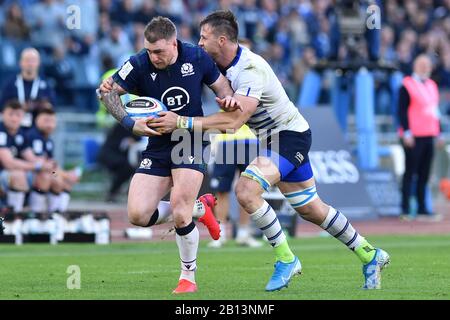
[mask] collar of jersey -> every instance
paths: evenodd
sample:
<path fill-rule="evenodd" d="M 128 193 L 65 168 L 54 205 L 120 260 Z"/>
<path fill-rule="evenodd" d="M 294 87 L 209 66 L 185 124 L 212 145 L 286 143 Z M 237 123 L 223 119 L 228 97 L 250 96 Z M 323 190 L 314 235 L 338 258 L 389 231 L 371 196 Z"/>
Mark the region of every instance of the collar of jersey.
<path fill-rule="evenodd" d="M 242 52 L 242 48 L 239 44 L 238 46 L 238 50 L 236 55 L 232 61 L 224 70 L 225 71 L 232 67 L 236 65 L 240 58 Z"/>

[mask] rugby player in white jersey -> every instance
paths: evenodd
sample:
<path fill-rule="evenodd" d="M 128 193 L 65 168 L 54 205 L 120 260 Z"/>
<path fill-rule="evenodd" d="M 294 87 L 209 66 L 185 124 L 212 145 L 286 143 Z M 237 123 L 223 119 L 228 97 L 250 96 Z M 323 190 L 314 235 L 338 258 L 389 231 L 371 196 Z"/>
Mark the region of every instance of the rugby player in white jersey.
<path fill-rule="evenodd" d="M 284 89 L 268 63 L 260 56 L 238 44 L 238 25 L 235 17 L 231 11 L 216 11 L 205 18 L 200 24 L 201 29 L 199 45 L 209 53 L 230 82 L 242 110 L 232 107 L 226 112 L 218 113 L 205 117 L 195 117 L 189 120 L 170 112 L 165 113 L 150 126 L 165 131 L 171 131 L 177 128 L 185 128 L 194 131 L 216 129 L 225 132 L 231 129 L 236 130 L 246 123 L 255 133 L 263 146 L 268 146 L 243 172 L 236 187 L 236 195 L 240 204 L 250 215 L 256 226 L 260 228 L 274 249 L 276 258 L 275 269 L 266 287 L 267 291 L 279 290 L 287 286 L 293 275 L 301 273 L 301 263 L 290 249 L 275 212 L 261 195 L 271 186 L 276 185 L 296 211 L 305 219 L 319 226 L 343 243 L 356 254 L 363 264 L 364 288 L 369 289 L 381 288 L 381 271 L 390 261 L 389 255 L 384 251 L 374 247 L 356 231 L 343 214 L 331 206 L 324 203 L 318 196 L 308 154 L 311 144 L 311 131 L 307 122 L 289 99 Z M 228 107 L 225 102 L 218 100 L 224 109 Z"/>

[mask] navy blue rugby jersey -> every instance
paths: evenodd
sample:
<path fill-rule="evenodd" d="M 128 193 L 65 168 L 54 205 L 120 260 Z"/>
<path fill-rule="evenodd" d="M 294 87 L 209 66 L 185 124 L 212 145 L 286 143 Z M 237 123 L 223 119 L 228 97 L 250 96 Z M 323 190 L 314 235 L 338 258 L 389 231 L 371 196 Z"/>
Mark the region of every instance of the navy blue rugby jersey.
<path fill-rule="evenodd" d="M 0 123 L 0 148 L 9 148 L 12 154 L 16 158 L 21 158 L 21 154 L 28 146 L 29 148 L 29 143 L 26 137 L 26 134 L 24 129 L 21 127 L 15 135 L 11 135 L 6 129 L 3 123 Z M 4 168 L 0 163 L 0 170 Z"/>
<path fill-rule="evenodd" d="M 203 84 L 211 85 L 219 78 L 220 72 L 212 59 L 203 49 L 196 45 L 178 41 L 178 57 L 175 63 L 162 70 L 155 68 L 151 62 L 146 49 L 144 49 L 129 59 L 113 76 L 114 81 L 128 92 L 140 96 L 146 96 L 155 98 L 163 102 L 169 110 L 183 116 L 203 116 L 202 102 L 201 100 Z M 158 144 L 170 142 L 170 135 L 164 135 L 161 137 L 149 137 L 149 144 Z"/>
<path fill-rule="evenodd" d="M 51 138 L 47 138 L 35 127 L 33 127 L 27 131 L 27 140 L 32 150 L 35 155 L 41 157 L 41 156 L 49 159 L 53 158 L 54 144 Z"/>

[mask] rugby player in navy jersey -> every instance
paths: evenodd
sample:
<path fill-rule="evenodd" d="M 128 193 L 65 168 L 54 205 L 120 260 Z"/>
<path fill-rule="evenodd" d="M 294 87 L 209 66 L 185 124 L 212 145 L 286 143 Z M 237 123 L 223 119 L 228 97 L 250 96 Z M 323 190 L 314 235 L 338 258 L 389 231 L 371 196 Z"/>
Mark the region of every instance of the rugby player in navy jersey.
<path fill-rule="evenodd" d="M 41 209 L 42 198 L 50 187 L 51 173 L 54 168 L 54 162 L 40 159 L 33 154 L 26 138 L 25 132 L 21 125 L 25 112 L 23 106 L 17 101 L 8 101 L 4 106 L 2 114 L 3 121 L 0 124 L 0 174 L 2 187 L 7 190 L 7 205 L 11 206 L 15 212 L 23 211 L 25 195 L 29 190 L 31 184 L 32 188 L 29 199 L 30 205 L 30 209 L 35 212 L 43 212 Z"/>
<path fill-rule="evenodd" d="M 71 170 L 64 170 L 57 165 L 53 158 L 54 150 L 54 143 L 50 136 L 56 128 L 57 122 L 56 115 L 50 103 L 48 103 L 37 110 L 35 118 L 35 126 L 27 131 L 27 139 L 32 150 L 35 156 L 43 161 L 54 161 L 54 166 L 49 193 L 47 194 L 48 200 L 44 198 L 41 204 L 42 209 L 52 213 L 57 212 L 63 213 L 67 210 L 70 200 L 70 192 L 72 188 L 79 180 L 80 174 L 77 169 Z"/>
<path fill-rule="evenodd" d="M 130 58 L 112 78 L 104 80 L 100 87 L 101 98 L 110 113 L 125 127 L 137 135 L 150 136 L 147 148 L 142 154 L 142 161 L 131 181 L 128 198 L 128 214 L 130 222 L 139 226 L 149 226 L 166 222 L 173 216 L 182 269 L 178 285 L 174 293 L 194 292 L 198 289 L 195 280 L 196 261 L 199 238 L 199 233 L 192 219 L 193 215 L 202 215 L 198 220 L 204 222 L 213 238 L 218 239 L 220 235 L 220 228 L 211 211 L 215 201 L 212 195 L 203 196 L 195 200 L 202 184 L 205 167 L 202 157 L 204 145 L 197 146 L 191 138 L 191 148 L 183 149 L 179 155 L 183 161 L 173 161 L 172 150 L 179 142 L 171 140 L 171 134 L 164 134 L 151 129 L 147 124 L 154 118 L 131 119 L 124 110 L 120 96 L 128 92 L 140 96 L 153 97 L 163 102 L 169 110 L 183 116 L 203 116 L 201 97 L 203 84 L 209 86 L 218 98 L 218 102 L 225 108 L 236 107 L 233 92 L 228 81 L 220 72 L 211 58 L 198 46 L 178 41 L 175 25 L 170 19 L 163 17 L 156 17 L 145 27 L 145 49 Z M 171 190 L 170 203 L 159 201 Z"/>

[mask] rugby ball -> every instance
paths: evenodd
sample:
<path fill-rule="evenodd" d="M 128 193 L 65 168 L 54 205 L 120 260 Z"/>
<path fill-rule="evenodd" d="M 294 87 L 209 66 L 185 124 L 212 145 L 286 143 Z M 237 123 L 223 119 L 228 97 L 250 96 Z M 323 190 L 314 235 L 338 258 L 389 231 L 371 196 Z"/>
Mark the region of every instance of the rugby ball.
<path fill-rule="evenodd" d="M 162 111 L 166 111 L 168 110 L 164 104 L 160 101 L 154 98 L 150 97 L 139 97 L 135 99 L 128 102 L 125 106 L 125 110 L 130 117 L 135 120 L 140 118 L 153 117 L 158 117 L 158 113 Z"/>

